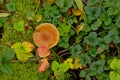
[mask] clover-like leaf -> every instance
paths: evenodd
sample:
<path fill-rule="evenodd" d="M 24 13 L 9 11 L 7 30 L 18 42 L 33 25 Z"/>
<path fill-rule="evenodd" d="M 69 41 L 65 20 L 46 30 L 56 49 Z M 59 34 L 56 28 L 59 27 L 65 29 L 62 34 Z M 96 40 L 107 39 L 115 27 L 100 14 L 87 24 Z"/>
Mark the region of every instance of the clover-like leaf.
<path fill-rule="evenodd" d="M 57 0 L 55 1 L 56 5 L 60 8 L 63 8 L 64 6 L 64 0 Z"/>
<path fill-rule="evenodd" d="M 113 41 L 115 43 L 120 43 L 120 37 L 118 35 L 118 31 L 116 30 L 110 30 L 108 34 L 105 36 L 103 37 L 105 38 L 103 38 L 106 43 L 109 43 Z"/>
<path fill-rule="evenodd" d="M 90 32 L 92 33 L 88 33 L 90 34 L 84 38 L 84 42 L 88 44 L 88 45 L 95 46 L 98 44 L 97 33 L 95 32 Z"/>
<path fill-rule="evenodd" d="M 91 25 L 92 30 L 96 30 L 101 26 L 102 22 L 100 19 L 96 19 L 98 20 Z"/>
<path fill-rule="evenodd" d="M 101 74 L 103 72 L 104 62 L 103 60 L 97 60 L 99 61 L 93 62 L 90 66 L 90 70 L 98 74 Z"/>
<path fill-rule="evenodd" d="M 110 67 L 114 70 L 119 72 L 120 74 L 120 59 L 118 59 L 114 58 L 110 64 Z"/>
<path fill-rule="evenodd" d="M 51 67 L 51 68 L 53 71 L 57 71 L 59 68 L 59 63 L 57 61 L 53 61 Z"/>
<path fill-rule="evenodd" d="M 111 71 L 109 75 L 110 76 L 110 80 L 120 80 L 120 74 L 114 71 Z"/>
<path fill-rule="evenodd" d="M 83 70 L 81 72 L 80 70 L 79 77 L 84 77 L 88 74 Z"/>
<path fill-rule="evenodd" d="M 85 66 L 86 64 L 90 64 L 91 62 L 91 58 L 86 54 L 81 54 L 80 57 L 81 61 L 80 59 L 81 64 Z"/>
<path fill-rule="evenodd" d="M 102 1 L 100 0 L 88 0 L 88 3 L 86 4 L 90 5 L 94 5 Z"/>
<path fill-rule="evenodd" d="M 74 58 L 78 57 L 80 54 L 82 50 L 82 47 L 78 44 L 73 47 L 72 48 L 70 51 L 71 55 L 72 53 L 71 57 Z"/>
<path fill-rule="evenodd" d="M 6 4 L 6 6 L 10 12 L 11 10 L 12 12 L 16 10 L 15 3 L 14 2 L 10 2 Z"/>
<path fill-rule="evenodd" d="M 62 63 L 61 65 L 60 63 L 59 69 L 60 71 L 65 72 L 69 69 L 69 65 L 66 63 Z"/>
<path fill-rule="evenodd" d="M 11 48 L 8 49 L 3 53 L 2 58 L 3 61 L 8 61 L 14 58 L 15 54 L 14 50 Z"/>
<path fill-rule="evenodd" d="M 5 73 L 9 75 L 13 74 L 13 71 L 11 65 L 5 64 L 0 67 L 2 72 Z"/>
<path fill-rule="evenodd" d="M 116 21 L 116 26 L 117 24 L 118 28 L 120 28 L 120 24 L 119 26 L 120 20 L 120 16 L 119 16 Z"/>

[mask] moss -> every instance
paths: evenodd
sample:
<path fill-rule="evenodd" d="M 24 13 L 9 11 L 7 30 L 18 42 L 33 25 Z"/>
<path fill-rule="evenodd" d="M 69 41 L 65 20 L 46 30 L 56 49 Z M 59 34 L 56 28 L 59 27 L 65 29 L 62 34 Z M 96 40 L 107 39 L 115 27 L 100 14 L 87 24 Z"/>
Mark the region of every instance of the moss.
<path fill-rule="evenodd" d="M 9 75 L 1 73 L 0 72 L 0 76 L 1 80 L 42 80 L 40 79 L 44 80 L 48 80 L 50 74 L 50 70 L 45 71 L 47 72 L 42 73 L 38 73 L 37 70 L 38 64 L 37 64 L 33 62 L 31 63 L 13 63 L 11 64 L 13 68 L 13 75 Z"/>
<path fill-rule="evenodd" d="M 0 41 L 1 42 L 0 47 L 0 53 L 2 53 L 5 49 L 9 47 L 13 44 L 17 42 L 29 41 L 29 42 L 33 43 L 32 34 L 33 36 L 33 31 L 31 30 L 28 32 L 25 33 L 21 35 L 19 34 L 21 33 L 13 29 L 12 25 L 8 22 L 7 21 L 4 25 L 4 33 L 2 35 L 2 39 Z M 24 35 L 24 36 L 23 37 L 23 35 Z"/>

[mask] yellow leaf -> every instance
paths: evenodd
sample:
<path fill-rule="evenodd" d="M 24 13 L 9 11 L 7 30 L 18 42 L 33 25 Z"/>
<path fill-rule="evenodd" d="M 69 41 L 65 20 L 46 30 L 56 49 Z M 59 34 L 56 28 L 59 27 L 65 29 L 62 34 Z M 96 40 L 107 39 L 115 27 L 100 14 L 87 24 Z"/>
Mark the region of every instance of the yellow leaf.
<path fill-rule="evenodd" d="M 0 13 L 0 17 L 7 17 L 11 14 L 6 13 Z"/>
<path fill-rule="evenodd" d="M 79 58 L 75 58 L 74 64 L 72 65 L 74 65 L 74 69 L 78 69 L 78 68 L 82 69 L 83 68 L 81 63 L 80 62 L 80 58 L 78 57 Z"/>
<path fill-rule="evenodd" d="M 76 3 L 78 8 L 81 12 L 81 14 L 80 21 L 83 17 L 84 13 L 83 4 L 81 0 L 75 0 Z"/>
<path fill-rule="evenodd" d="M 71 63 L 73 62 L 73 58 L 68 58 L 66 61 L 66 62 Z"/>
<path fill-rule="evenodd" d="M 77 34 L 83 29 L 84 25 L 82 22 L 81 24 L 76 27 L 76 30 Z"/>
<path fill-rule="evenodd" d="M 23 42 L 22 44 L 23 48 L 25 51 L 26 52 L 31 52 L 33 49 L 34 47 L 35 46 L 28 42 Z"/>
<path fill-rule="evenodd" d="M 68 63 L 70 68 L 70 69 L 74 69 L 74 67 L 72 63 Z"/>
<path fill-rule="evenodd" d="M 81 11 L 78 9 L 73 9 L 72 11 L 75 16 L 77 16 L 81 15 Z"/>
<path fill-rule="evenodd" d="M 76 3 L 78 8 L 79 8 L 80 11 L 83 11 L 83 4 L 81 0 L 75 0 Z"/>
<path fill-rule="evenodd" d="M 17 59 L 21 61 L 26 61 L 31 57 L 33 57 L 33 54 L 31 53 L 16 53 Z"/>
<path fill-rule="evenodd" d="M 36 17 L 36 21 L 39 22 L 42 20 L 42 15 L 37 15 Z"/>

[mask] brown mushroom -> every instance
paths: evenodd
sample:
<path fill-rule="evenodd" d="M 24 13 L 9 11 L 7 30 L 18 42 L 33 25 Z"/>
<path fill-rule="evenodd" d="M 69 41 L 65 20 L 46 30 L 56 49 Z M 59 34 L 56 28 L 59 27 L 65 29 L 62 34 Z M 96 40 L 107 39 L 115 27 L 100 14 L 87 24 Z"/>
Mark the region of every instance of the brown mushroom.
<path fill-rule="evenodd" d="M 50 65 L 47 59 L 46 58 L 42 58 L 44 59 L 41 59 L 39 63 L 38 72 L 42 72 L 46 71 L 49 67 Z"/>
<path fill-rule="evenodd" d="M 40 58 L 42 58 L 46 57 L 50 55 L 50 51 L 47 47 L 43 46 L 41 46 L 37 48 L 36 52 Z"/>
<path fill-rule="evenodd" d="M 33 35 L 33 39 L 35 43 L 38 47 L 43 46 L 45 46 L 49 49 L 53 47 L 58 43 L 59 37 L 59 33 L 57 29 L 53 24 L 49 23 L 44 23 L 40 25 L 36 28 L 36 29 Z"/>

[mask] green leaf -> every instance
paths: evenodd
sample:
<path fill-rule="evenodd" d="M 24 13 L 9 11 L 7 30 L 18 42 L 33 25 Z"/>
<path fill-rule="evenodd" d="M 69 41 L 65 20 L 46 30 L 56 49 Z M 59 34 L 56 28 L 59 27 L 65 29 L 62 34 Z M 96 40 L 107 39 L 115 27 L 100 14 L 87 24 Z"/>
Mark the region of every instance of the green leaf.
<path fill-rule="evenodd" d="M 59 46 L 64 48 L 68 48 L 69 46 L 69 41 L 68 43 L 69 39 L 69 36 L 63 36 L 59 41 L 58 47 Z"/>
<path fill-rule="evenodd" d="M 102 1 L 103 0 L 88 0 L 87 5 L 94 5 Z"/>
<path fill-rule="evenodd" d="M 98 76 L 98 80 L 110 80 L 109 77 L 109 75 L 104 73 Z"/>
<path fill-rule="evenodd" d="M 86 64 L 90 64 L 91 62 L 91 58 L 86 54 L 81 54 L 80 57 L 81 61 L 80 59 L 81 64 L 85 66 Z"/>
<path fill-rule="evenodd" d="M 86 6 L 85 7 L 85 11 L 88 16 L 88 17 L 90 20 L 94 20 L 98 18 L 100 16 L 101 12 L 101 6 L 94 7 Z"/>
<path fill-rule="evenodd" d="M 5 73 L 9 75 L 13 74 L 13 71 L 10 65 L 6 64 L 5 64 L 1 66 L 1 70 L 4 74 Z"/>
<path fill-rule="evenodd" d="M 112 41 L 115 43 L 120 43 L 120 37 L 118 35 L 118 31 L 113 29 L 114 30 L 110 30 L 108 34 L 105 36 L 103 37 L 105 38 L 103 38 L 106 43 L 110 43 Z"/>
<path fill-rule="evenodd" d="M 111 24 L 112 21 L 111 18 L 106 18 L 106 21 L 105 19 L 104 23 L 106 26 Z"/>
<path fill-rule="evenodd" d="M 63 36 L 68 35 L 68 31 L 69 33 L 71 29 L 71 25 L 67 25 L 66 23 L 61 23 L 59 26 L 60 35 Z"/>
<path fill-rule="evenodd" d="M 60 8 L 63 8 L 64 6 L 64 0 L 55 0 L 56 5 Z"/>
<path fill-rule="evenodd" d="M 59 68 L 59 63 L 57 61 L 53 61 L 51 67 L 51 68 L 53 71 L 57 71 Z"/>
<path fill-rule="evenodd" d="M 120 16 L 119 16 L 116 21 L 116 25 L 117 25 L 119 29 L 120 27 Z"/>
<path fill-rule="evenodd" d="M 27 12 L 26 11 L 26 16 L 27 20 L 34 20 L 35 16 L 35 13 L 31 11 Z"/>
<path fill-rule="evenodd" d="M 88 24 L 86 23 L 84 23 L 84 26 L 82 30 L 81 31 L 89 32 L 90 30 L 90 28 Z"/>
<path fill-rule="evenodd" d="M 98 20 L 92 24 L 91 27 L 92 30 L 96 30 L 101 26 L 102 22 L 100 19 L 96 19 Z"/>
<path fill-rule="evenodd" d="M 92 48 L 94 49 L 89 50 L 89 53 L 91 57 L 96 57 L 97 53 L 98 54 L 96 49 Z"/>
<path fill-rule="evenodd" d="M 15 3 L 14 2 L 10 2 L 6 4 L 7 9 L 12 12 L 16 10 L 15 5 Z"/>
<path fill-rule="evenodd" d="M 86 77 L 87 73 L 83 70 L 81 71 L 80 72 L 79 77 Z"/>
<path fill-rule="evenodd" d="M 71 55 L 72 53 L 71 57 L 74 58 L 79 57 L 82 50 L 82 47 L 78 44 L 73 47 L 72 48 L 70 51 Z"/>
<path fill-rule="evenodd" d="M 111 8 L 108 8 L 107 13 L 107 15 L 111 16 L 112 15 L 116 15 L 118 11 L 113 7 L 109 7 Z"/>
<path fill-rule="evenodd" d="M 90 76 L 88 74 L 86 77 L 86 80 L 91 80 Z"/>
<path fill-rule="evenodd" d="M 15 53 L 13 49 L 11 48 L 8 49 L 3 53 L 2 58 L 3 61 L 8 61 L 13 59 L 15 55 Z"/>
<path fill-rule="evenodd" d="M 2 65 L 2 56 L 0 56 L 0 68 Z"/>
<path fill-rule="evenodd" d="M 60 64 L 59 70 L 63 72 L 64 72 L 68 71 L 69 67 L 70 66 L 66 63 L 61 63 L 63 64 Z"/>
<path fill-rule="evenodd" d="M 99 7 L 96 7 L 95 16 L 96 18 L 100 16 L 101 12 L 101 6 L 97 6 Z"/>
<path fill-rule="evenodd" d="M 110 76 L 110 80 L 120 80 L 120 74 L 114 71 L 111 71 L 109 75 Z"/>
<path fill-rule="evenodd" d="M 99 44 L 99 46 L 102 50 L 103 51 L 108 49 L 109 47 L 108 43 L 107 45 L 104 39 L 102 38 L 98 38 Z M 110 38 L 105 38 L 108 39 Z M 109 40 L 108 42 L 110 42 Z"/>
<path fill-rule="evenodd" d="M 25 25 L 24 21 L 18 21 L 20 22 L 15 22 L 13 28 L 17 30 L 18 31 L 24 31 L 24 27 Z"/>
<path fill-rule="evenodd" d="M 110 67 L 114 70 L 119 72 L 120 74 L 120 59 L 118 59 L 114 58 L 110 64 Z"/>
<path fill-rule="evenodd" d="M 93 62 L 90 66 L 90 70 L 98 74 L 101 74 L 103 72 L 104 62 L 103 60 L 97 60 L 99 61 Z"/>
<path fill-rule="evenodd" d="M 71 6 L 72 8 L 72 6 L 74 2 L 73 0 L 64 0 L 64 6 L 61 8 L 60 9 L 61 12 L 66 12 Z M 60 0 L 60 1 L 61 1 L 62 0 Z"/>
<path fill-rule="evenodd" d="M 88 44 L 89 45 L 94 46 L 98 45 L 97 33 L 95 32 L 90 32 L 92 33 L 88 33 L 90 34 L 84 38 L 84 42 Z"/>
<path fill-rule="evenodd" d="M 5 17 L 1 17 L 0 20 L 0 27 L 2 27 L 2 24 L 6 22 L 5 21 L 8 19 Z"/>
<path fill-rule="evenodd" d="M 3 17 L 7 17 L 11 14 L 7 13 L 0 13 L 0 18 Z"/>

